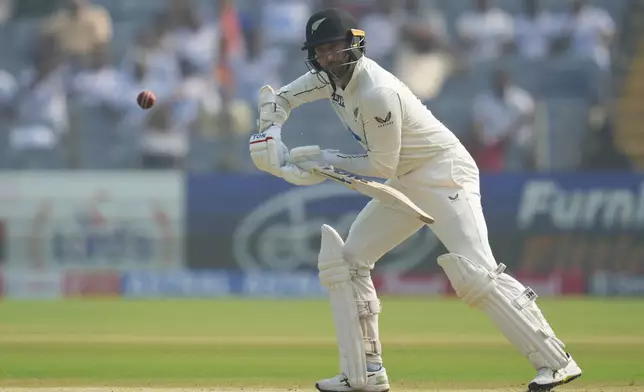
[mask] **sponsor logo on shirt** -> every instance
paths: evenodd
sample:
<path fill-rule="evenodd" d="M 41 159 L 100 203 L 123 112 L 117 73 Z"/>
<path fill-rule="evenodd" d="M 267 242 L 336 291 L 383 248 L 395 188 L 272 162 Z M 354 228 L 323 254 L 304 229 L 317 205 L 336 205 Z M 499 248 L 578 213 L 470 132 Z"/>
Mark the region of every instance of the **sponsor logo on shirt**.
<path fill-rule="evenodd" d="M 393 123 L 392 119 L 391 121 L 392 115 L 391 111 L 389 111 L 384 118 L 383 118 L 376 116 L 374 117 L 375 119 L 379 124 L 378 126 L 379 128 L 387 126 L 393 124 Z"/>
<path fill-rule="evenodd" d="M 337 103 L 337 105 L 343 108 L 345 107 L 344 98 L 336 93 L 334 91 L 332 95 L 332 101 L 336 103 Z"/>

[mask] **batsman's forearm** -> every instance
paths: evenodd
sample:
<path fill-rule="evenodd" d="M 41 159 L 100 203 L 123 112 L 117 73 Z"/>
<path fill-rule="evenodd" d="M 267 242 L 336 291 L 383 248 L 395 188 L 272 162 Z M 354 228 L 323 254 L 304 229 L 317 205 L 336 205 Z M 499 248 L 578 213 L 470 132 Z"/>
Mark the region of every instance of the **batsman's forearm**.
<path fill-rule="evenodd" d="M 350 155 L 339 153 L 325 152 L 324 157 L 326 162 L 337 168 L 359 175 L 369 177 L 382 177 L 382 176 L 371 163 L 367 155 Z"/>

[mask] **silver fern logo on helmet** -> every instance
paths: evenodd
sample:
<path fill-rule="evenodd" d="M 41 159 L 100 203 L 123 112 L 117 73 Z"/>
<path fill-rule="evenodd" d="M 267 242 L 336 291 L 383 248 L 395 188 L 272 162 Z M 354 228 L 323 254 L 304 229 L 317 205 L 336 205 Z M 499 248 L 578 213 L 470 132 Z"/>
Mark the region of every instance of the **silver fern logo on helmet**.
<path fill-rule="evenodd" d="M 313 33 L 318 29 L 322 22 L 324 22 L 327 18 L 325 17 L 323 18 L 318 20 L 313 23 L 312 22 L 311 29 L 311 33 Z"/>

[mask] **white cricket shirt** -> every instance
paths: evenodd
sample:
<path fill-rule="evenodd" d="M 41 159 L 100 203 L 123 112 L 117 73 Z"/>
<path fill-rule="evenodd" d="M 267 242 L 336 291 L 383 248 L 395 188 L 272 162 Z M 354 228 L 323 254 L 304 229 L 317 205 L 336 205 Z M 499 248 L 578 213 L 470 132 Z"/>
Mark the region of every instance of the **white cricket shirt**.
<path fill-rule="evenodd" d="M 351 79 L 345 89 L 336 87 L 335 92 L 331 85 L 322 83 L 315 74 L 307 73 L 278 90 L 278 102 L 288 112 L 301 104 L 321 99 L 329 99 L 336 113 L 349 129 L 355 138 L 366 150 L 366 155 L 352 155 L 334 154 L 326 157 L 331 164 L 345 170 L 361 175 L 386 178 L 403 175 L 419 167 L 438 152 L 460 143 L 457 137 L 435 117 L 431 112 L 400 80 L 373 61 L 363 56 L 357 63 Z"/>

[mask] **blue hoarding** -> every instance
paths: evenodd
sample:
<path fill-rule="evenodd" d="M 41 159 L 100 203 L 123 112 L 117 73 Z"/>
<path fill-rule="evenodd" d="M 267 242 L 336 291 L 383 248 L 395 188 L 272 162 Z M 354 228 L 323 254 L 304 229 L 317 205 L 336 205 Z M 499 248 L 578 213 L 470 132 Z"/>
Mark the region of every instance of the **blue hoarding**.
<path fill-rule="evenodd" d="M 516 271 L 543 273 L 554 270 L 586 271 L 617 269 L 642 272 L 644 213 L 644 176 L 625 173 L 603 173 L 581 174 L 570 173 L 552 175 L 504 174 L 482 176 L 482 198 L 493 250 L 498 259 Z M 193 175 L 188 178 L 187 198 L 188 264 L 193 268 L 220 268 L 243 270 L 311 271 L 315 269 L 320 227 L 324 222 L 333 226 L 345 236 L 354 218 L 369 199 L 339 185 L 328 182 L 308 187 L 295 187 L 279 179 L 261 173 L 249 175 Z M 438 272 L 435 258 L 446 250 L 426 227 L 377 263 L 378 270 L 414 273 Z"/>

